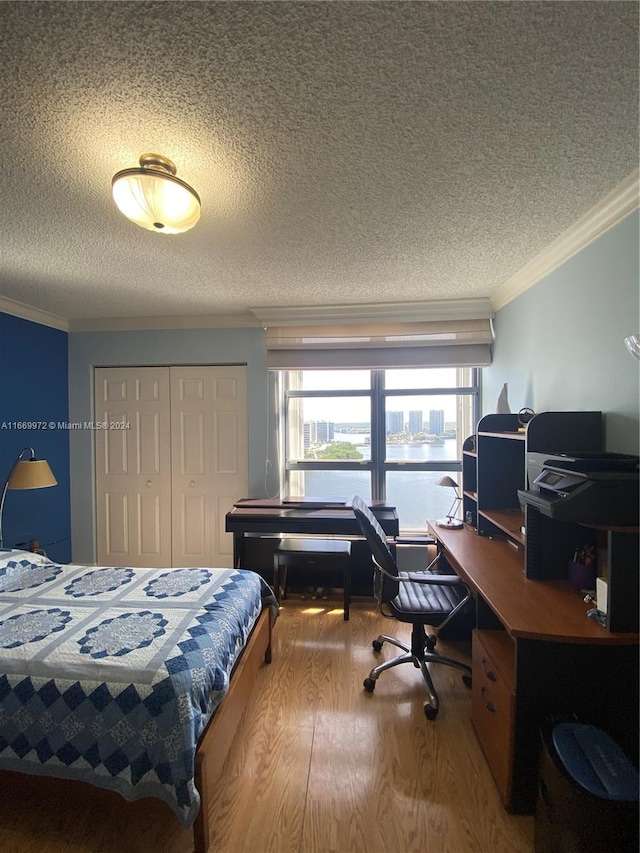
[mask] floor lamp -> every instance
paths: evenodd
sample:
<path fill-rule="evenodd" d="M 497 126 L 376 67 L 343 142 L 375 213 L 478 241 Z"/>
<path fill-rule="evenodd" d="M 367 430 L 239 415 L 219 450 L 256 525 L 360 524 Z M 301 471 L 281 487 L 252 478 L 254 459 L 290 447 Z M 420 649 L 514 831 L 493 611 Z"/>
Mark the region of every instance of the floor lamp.
<path fill-rule="evenodd" d="M 8 489 L 21 490 L 43 488 L 57 485 L 57 481 L 51 470 L 47 460 L 37 460 L 34 451 L 31 447 L 25 447 L 20 452 L 14 462 L 3 487 L 0 502 L 0 548 L 4 548 L 2 523 L 5 500 Z M 30 453 L 29 459 L 23 459 L 24 453 Z"/>

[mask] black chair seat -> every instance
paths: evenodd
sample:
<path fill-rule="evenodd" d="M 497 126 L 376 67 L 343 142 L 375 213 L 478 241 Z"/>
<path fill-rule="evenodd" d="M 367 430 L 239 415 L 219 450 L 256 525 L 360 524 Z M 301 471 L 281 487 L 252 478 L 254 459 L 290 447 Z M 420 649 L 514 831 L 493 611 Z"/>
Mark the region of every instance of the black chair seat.
<path fill-rule="evenodd" d="M 428 611 L 429 618 L 433 619 L 436 623 L 442 622 L 459 605 L 467 598 L 467 593 L 464 587 L 437 585 L 437 576 L 434 576 L 434 585 L 422 584 L 411 580 L 412 574 L 399 573 L 400 578 L 407 578 L 406 582 L 401 582 L 397 596 L 388 602 L 388 607 L 394 612 L 394 616 L 400 621 L 412 622 L 416 617 L 425 618 L 425 611 Z"/>

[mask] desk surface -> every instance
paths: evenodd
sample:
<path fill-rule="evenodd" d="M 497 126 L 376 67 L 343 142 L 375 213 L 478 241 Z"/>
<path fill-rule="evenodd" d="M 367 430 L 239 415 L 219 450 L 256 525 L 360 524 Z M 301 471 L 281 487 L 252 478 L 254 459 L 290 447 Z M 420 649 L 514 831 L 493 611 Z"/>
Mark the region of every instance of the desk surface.
<path fill-rule="evenodd" d="M 469 527 L 457 530 L 446 530 L 429 521 L 429 532 L 440 542 L 446 557 L 463 580 L 483 598 L 512 637 L 583 644 L 633 644 L 638 642 L 638 634 L 611 633 L 585 615 L 589 607 L 566 581 L 542 581 L 530 580 L 525 577 L 523 554 L 506 541 L 481 536 Z"/>

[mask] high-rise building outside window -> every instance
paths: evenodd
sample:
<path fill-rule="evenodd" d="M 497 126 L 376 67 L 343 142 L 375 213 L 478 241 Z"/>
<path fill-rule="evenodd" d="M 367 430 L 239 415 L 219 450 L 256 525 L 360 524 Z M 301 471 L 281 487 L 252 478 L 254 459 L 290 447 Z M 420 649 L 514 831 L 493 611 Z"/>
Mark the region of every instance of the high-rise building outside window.
<path fill-rule="evenodd" d="M 313 497 L 350 499 L 357 493 L 367 500 L 385 500 L 397 507 L 402 532 L 424 531 L 426 520 L 441 517 L 449 508 L 451 501 L 450 491 L 437 486 L 437 482 L 446 472 L 460 483 L 462 441 L 473 432 L 479 416 L 479 370 L 470 368 L 418 368 L 377 370 L 315 370 L 281 371 L 281 384 L 283 399 L 283 494 L 287 497 Z"/>
<path fill-rule="evenodd" d="M 386 413 L 386 430 L 387 434 L 395 434 L 403 432 L 404 428 L 404 415 L 403 411 L 391 411 Z"/>
<path fill-rule="evenodd" d="M 443 434 L 445 430 L 444 424 L 445 422 L 445 412 L 441 409 L 436 410 L 431 410 L 429 413 L 429 433 L 435 436 L 439 436 Z"/>
<path fill-rule="evenodd" d="M 421 433 L 423 429 L 423 414 L 421 410 L 417 411 L 413 410 L 409 412 L 408 425 L 408 432 L 414 434 Z"/>

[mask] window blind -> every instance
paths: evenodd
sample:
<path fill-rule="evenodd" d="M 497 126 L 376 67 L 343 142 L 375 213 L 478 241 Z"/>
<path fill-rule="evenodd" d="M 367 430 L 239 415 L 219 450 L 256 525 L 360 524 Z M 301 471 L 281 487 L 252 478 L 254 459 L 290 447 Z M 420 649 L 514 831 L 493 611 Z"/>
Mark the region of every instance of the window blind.
<path fill-rule="evenodd" d="M 490 319 L 462 319 L 409 323 L 379 323 L 332 325 L 268 326 L 266 335 L 267 367 L 274 370 L 361 368 L 374 369 L 405 367 L 482 367 L 491 364 L 492 325 Z"/>

